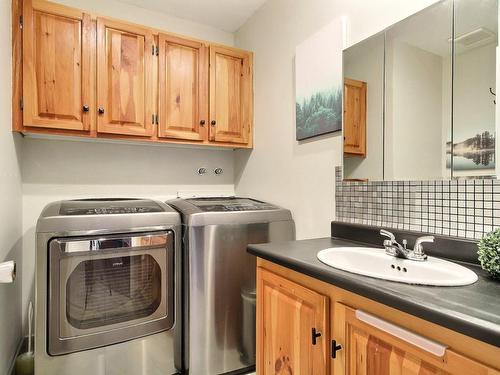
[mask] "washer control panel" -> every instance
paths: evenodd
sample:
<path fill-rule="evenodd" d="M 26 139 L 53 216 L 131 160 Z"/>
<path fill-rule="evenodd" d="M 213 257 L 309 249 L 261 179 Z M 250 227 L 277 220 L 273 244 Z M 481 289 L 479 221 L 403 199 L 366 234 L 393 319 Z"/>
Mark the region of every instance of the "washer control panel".
<path fill-rule="evenodd" d="M 80 200 L 63 201 L 60 208 L 60 215 L 99 215 L 122 214 L 133 214 L 159 212 L 164 212 L 163 208 L 155 202 L 151 200 L 141 199 L 84 199 Z"/>
<path fill-rule="evenodd" d="M 196 206 L 204 212 L 232 212 L 253 211 L 270 210 L 279 209 L 276 206 L 260 201 L 248 198 L 242 198 L 232 197 L 222 198 L 219 197 L 215 198 L 196 198 L 188 199 L 189 202 Z"/>

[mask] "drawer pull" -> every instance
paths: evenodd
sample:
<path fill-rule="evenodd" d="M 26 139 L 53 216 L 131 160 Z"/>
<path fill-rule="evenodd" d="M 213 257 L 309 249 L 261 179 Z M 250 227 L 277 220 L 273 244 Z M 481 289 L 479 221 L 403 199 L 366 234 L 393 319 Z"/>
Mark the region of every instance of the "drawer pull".
<path fill-rule="evenodd" d="M 408 343 L 439 357 L 443 357 L 448 346 L 446 346 L 417 334 L 372 315 L 361 310 L 356 310 L 355 314 L 357 319 L 367 324 L 392 335 Z"/>

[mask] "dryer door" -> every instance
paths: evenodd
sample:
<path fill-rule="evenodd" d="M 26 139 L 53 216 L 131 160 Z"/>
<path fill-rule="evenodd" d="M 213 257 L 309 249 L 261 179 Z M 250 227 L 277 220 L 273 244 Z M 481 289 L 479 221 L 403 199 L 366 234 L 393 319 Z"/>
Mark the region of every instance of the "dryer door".
<path fill-rule="evenodd" d="M 49 320 L 48 329 L 49 339 L 48 352 L 53 356 L 103 346 L 170 329 L 174 325 L 173 233 L 169 231 L 148 233 L 116 235 L 101 237 L 70 238 L 54 239 L 49 242 Z"/>

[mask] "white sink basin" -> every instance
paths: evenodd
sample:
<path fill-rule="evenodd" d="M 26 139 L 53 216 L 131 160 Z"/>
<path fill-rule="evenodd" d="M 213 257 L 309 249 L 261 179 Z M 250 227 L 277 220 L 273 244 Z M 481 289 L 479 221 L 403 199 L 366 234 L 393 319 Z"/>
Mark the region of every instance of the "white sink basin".
<path fill-rule="evenodd" d="M 346 271 L 376 278 L 410 284 L 414 284 L 438 286 L 460 286 L 472 284 L 478 280 L 477 275 L 469 269 L 457 264 L 437 258 L 430 257 L 425 261 L 416 261 L 392 257 L 386 254 L 384 249 L 359 247 L 340 247 L 338 248 L 330 248 L 319 251 L 317 256 L 320 261 L 332 267 Z"/>

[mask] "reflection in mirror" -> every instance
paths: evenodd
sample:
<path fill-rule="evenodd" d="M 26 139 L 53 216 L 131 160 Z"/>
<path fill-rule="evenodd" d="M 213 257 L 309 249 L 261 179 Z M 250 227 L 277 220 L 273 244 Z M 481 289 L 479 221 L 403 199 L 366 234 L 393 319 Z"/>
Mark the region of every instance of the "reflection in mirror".
<path fill-rule="evenodd" d="M 451 0 L 438 3 L 390 27 L 386 32 L 386 90 L 384 180 L 427 180 L 451 178 L 451 170 L 446 168 L 446 144 L 451 138 L 451 112 L 452 44 L 451 46 L 453 5 Z"/>
<path fill-rule="evenodd" d="M 346 180 L 383 180 L 383 106 L 384 84 L 384 33 L 380 33 L 345 50 L 343 54 L 344 96 L 344 174 Z"/>
<path fill-rule="evenodd" d="M 470 176 L 488 176 L 495 175 L 495 139 L 496 127 L 495 123 L 496 65 L 496 54 L 498 27 L 498 0 L 455 0 L 455 25 L 453 103 L 453 148 L 450 141 L 447 145 L 447 170 L 453 169 L 453 177 Z"/>

